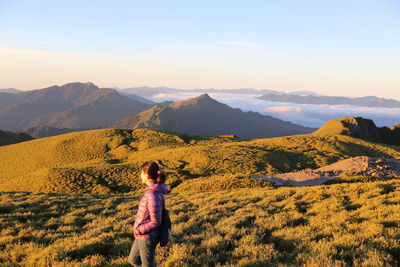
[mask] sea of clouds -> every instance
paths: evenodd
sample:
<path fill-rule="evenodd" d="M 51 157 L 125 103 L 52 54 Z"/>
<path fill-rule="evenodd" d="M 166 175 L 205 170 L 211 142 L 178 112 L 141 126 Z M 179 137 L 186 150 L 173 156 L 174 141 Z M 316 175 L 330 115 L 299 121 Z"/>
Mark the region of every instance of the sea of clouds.
<path fill-rule="evenodd" d="M 380 127 L 385 126 L 389 127 L 396 124 L 400 124 L 400 109 L 396 108 L 365 107 L 349 105 L 322 105 L 300 104 L 281 102 L 266 101 L 255 98 L 260 95 L 247 94 L 221 93 L 208 93 L 211 97 L 220 102 L 235 108 L 239 108 L 243 111 L 255 111 L 265 115 L 269 115 L 284 120 L 305 126 L 314 127 L 319 127 L 324 124 L 327 120 L 338 119 L 347 116 L 355 117 L 358 116 L 374 120 L 375 124 Z M 183 91 L 173 91 L 164 93 L 156 94 L 148 98 L 155 102 L 170 101 L 178 101 L 185 100 L 189 98 L 198 96 L 202 93 L 197 92 Z"/>

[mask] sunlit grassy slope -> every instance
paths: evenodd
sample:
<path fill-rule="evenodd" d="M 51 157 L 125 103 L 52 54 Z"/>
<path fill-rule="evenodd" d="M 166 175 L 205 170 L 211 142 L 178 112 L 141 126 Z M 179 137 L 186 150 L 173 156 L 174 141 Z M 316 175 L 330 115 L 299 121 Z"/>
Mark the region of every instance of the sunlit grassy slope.
<path fill-rule="evenodd" d="M 168 182 L 173 189 L 166 199 L 173 223 L 174 238 L 166 248 L 157 248 L 157 261 L 160 266 L 393 266 L 400 264 L 400 192 L 400 180 L 370 181 L 301 188 L 274 188 L 266 181 L 248 177 L 252 174 L 268 174 L 323 166 L 341 159 L 359 155 L 390 157 L 400 157 L 400 147 L 378 144 L 347 136 L 312 134 L 266 139 L 244 140 L 233 137 L 192 136 L 144 129 L 130 130 L 103 129 L 68 134 L 0 147 L 0 191 L 18 191 L 14 192 L 0 192 L 0 266 L 128 266 L 127 257 L 133 240 L 131 228 L 142 191 L 138 176 L 139 167 L 145 160 L 156 160 L 168 174 Z M 48 192 L 44 193 L 30 193 L 21 191 Z"/>
<path fill-rule="evenodd" d="M 175 190 L 167 196 L 167 205 L 170 211 L 174 235 L 170 244 L 163 248 L 158 247 L 156 259 L 160 266 L 350 266 L 398 266 L 400 262 L 400 180 L 346 184 L 301 188 L 285 188 L 271 189 L 258 187 L 213 191 Z M 130 195 L 60 194 L 0 192 L 0 266 L 129 266 L 127 259 L 133 239 L 130 225 L 134 219 L 140 197 L 143 192 L 139 190 Z"/>
<path fill-rule="evenodd" d="M 144 129 L 130 130 L 104 129 L 81 132 L 77 132 L 0 147 L 0 191 L 29 191 L 75 193 L 82 192 L 100 193 L 127 192 L 139 188 L 137 176 L 140 165 L 146 160 L 156 160 L 168 174 L 169 183 L 174 186 L 189 178 L 208 177 L 218 175 L 232 175 L 267 174 L 291 171 L 299 169 L 320 167 L 344 158 L 362 155 L 371 156 L 400 157 L 400 147 L 378 144 L 346 136 L 336 135 L 329 136 L 312 134 L 265 139 L 244 140 L 235 138 L 223 137 L 193 136 Z"/>

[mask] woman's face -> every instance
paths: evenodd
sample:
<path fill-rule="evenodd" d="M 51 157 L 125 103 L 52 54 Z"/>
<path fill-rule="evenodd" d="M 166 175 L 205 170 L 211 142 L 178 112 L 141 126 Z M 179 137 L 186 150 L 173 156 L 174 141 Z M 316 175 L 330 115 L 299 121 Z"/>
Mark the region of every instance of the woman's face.
<path fill-rule="evenodd" d="M 148 180 L 148 175 L 142 171 L 141 170 L 141 175 L 142 183 L 145 183 L 146 184 Z"/>

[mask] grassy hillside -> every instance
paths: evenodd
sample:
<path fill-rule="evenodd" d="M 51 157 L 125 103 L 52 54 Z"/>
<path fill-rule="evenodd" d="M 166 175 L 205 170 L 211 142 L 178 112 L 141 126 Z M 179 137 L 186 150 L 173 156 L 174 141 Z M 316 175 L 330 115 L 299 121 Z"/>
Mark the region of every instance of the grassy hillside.
<path fill-rule="evenodd" d="M 196 191 L 174 190 L 167 196 L 167 205 L 170 210 L 174 235 L 171 243 L 165 248 L 157 248 L 157 261 L 160 266 L 348 266 L 396 266 L 400 264 L 400 235 L 398 229 L 400 225 L 400 180 L 391 181 L 345 184 L 304 188 L 280 188 L 272 190 L 265 188 L 248 188 L 213 191 Z M 133 221 L 142 191 L 129 195 L 75 195 L 13 192 L 0 194 L 0 265 L 11 266 L 129 266 L 127 259 L 133 239 L 130 225 Z"/>
<path fill-rule="evenodd" d="M 345 126 L 341 120 L 346 119 L 350 119 L 353 117 L 345 117 L 340 120 L 329 120 L 316 131 L 313 133 L 316 135 L 332 136 L 333 135 L 349 135 L 349 129 L 345 127 Z"/>
<path fill-rule="evenodd" d="M 374 142 L 375 142 L 400 146 L 400 129 L 395 125 L 389 128 L 387 127 L 377 127 L 373 120 L 360 117 L 344 117 L 337 120 L 329 120 L 321 127 L 314 133 L 317 135 L 345 135 L 354 137 Z"/>
<path fill-rule="evenodd" d="M 174 186 L 189 178 L 207 177 L 213 175 L 226 175 L 269 174 L 323 166 L 341 159 L 359 155 L 386 157 L 400 157 L 400 147 L 378 144 L 346 136 L 337 136 L 303 135 L 266 139 L 245 140 L 227 137 L 192 136 L 145 129 L 129 130 L 103 129 L 72 133 L 0 147 L 0 191 L 28 191 L 73 193 L 84 192 L 99 193 L 126 192 L 140 188 L 137 177 L 140 165 L 146 160 L 156 160 L 167 173 L 169 182 Z"/>

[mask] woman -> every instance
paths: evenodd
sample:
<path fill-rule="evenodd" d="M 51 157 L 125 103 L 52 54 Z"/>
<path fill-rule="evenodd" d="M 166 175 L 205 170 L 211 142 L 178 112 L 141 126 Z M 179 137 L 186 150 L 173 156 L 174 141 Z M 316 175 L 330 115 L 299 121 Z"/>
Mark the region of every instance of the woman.
<path fill-rule="evenodd" d="M 165 183 L 166 177 L 164 173 L 160 172 L 159 167 L 155 162 L 145 162 L 141 168 L 141 181 L 147 185 L 146 192 L 140 201 L 138 210 L 133 228 L 135 240 L 132 246 L 128 260 L 133 266 L 155 266 L 155 251 L 158 241 L 158 232 L 161 222 L 162 214 L 162 210 L 165 204 L 165 199 L 164 194 L 168 193 L 168 188 Z"/>

